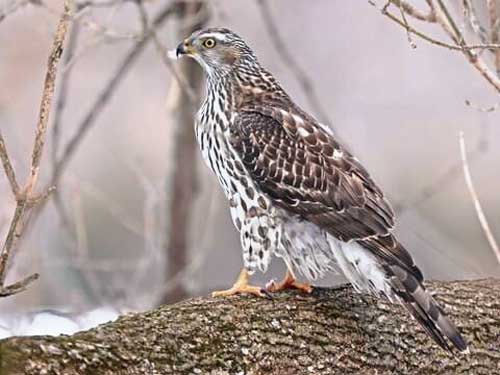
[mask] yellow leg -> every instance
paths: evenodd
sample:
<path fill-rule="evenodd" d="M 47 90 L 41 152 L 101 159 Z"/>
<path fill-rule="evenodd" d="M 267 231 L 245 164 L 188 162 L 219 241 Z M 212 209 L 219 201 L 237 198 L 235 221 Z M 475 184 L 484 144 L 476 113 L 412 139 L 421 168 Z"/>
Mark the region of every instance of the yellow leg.
<path fill-rule="evenodd" d="M 272 293 L 288 289 L 297 289 L 308 294 L 312 292 L 313 288 L 311 284 L 298 282 L 295 278 L 292 272 L 288 268 L 286 274 L 282 281 L 278 283 L 271 281 L 266 287 L 267 290 Z"/>
<path fill-rule="evenodd" d="M 238 278 L 232 287 L 229 289 L 221 291 L 216 291 L 212 292 L 212 297 L 229 296 L 242 293 L 252 294 L 261 297 L 269 297 L 265 290 L 260 287 L 248 285 L 249 275 L 245 268 L 243 268 L 240 273 Z"/>

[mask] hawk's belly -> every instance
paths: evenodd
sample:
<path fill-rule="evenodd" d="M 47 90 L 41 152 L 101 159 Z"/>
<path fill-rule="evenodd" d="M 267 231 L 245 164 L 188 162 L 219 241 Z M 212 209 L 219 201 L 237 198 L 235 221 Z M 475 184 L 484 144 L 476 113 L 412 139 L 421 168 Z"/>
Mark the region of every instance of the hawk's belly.
<path fill-rule="evenodd" d="M 213 130 L 217 128 L 209 123 L 201 124 L 196 125 L 196 136 L 204 159 L 206 163 L 216 176 L 229 202 L 231 216 L 233 223 L 240 233 L 245 268 L 251 273 L 258 269 L 265 273 L 272 254 L 282 258 L 290 269 L 296 269 L 309 279 L 316 279 L 334 268 L 334 256 L 326 237 L 326 233 L 315 225 L 274 206 L 270 198 L 255 185 L 236 152 L 232 148 L 224 132 Z"/>
<path fill-rule="evenodd" d="M 196 134 L 203 158 L 206 163 L 216 176 L 229 202 L 231 216 L 233 223 L 240 233 L 245 268 L 251 273 L 258 269 L 265 273 L 270 261 L 271 254 L 277 247 L 280 240 L 280 220 L 269 198 L 256 187 L 240 161 L 239 157 L 228 142 L 227 138 L 223 132 L 215 130 L 216 127 L 209 123 L 197 124 Z"/>

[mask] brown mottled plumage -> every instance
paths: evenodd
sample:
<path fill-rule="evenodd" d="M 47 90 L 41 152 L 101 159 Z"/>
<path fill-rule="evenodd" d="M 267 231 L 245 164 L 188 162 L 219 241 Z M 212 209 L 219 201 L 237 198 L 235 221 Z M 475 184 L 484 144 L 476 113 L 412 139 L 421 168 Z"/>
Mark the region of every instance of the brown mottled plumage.
<path fill-rule="evenodd" d="M 241 38 L 227 29 L 214 28 L 195 32 L 177 48 L 177 55 L 189 55 L 197 60 L 207 73 L 207 97 L 198 114 L 196 124 L 196 135 L 204 158 L 217 177 L 228 199 L 233 222 L 240 233 L 245 268 L 250 274 L 257 269 L 265 272 L 272 254 L 282 258 L 288 266 L 289 274 L 283 286 L 301 286 L 295 281 L 294 270 L 313 280 L 339 268 L 356 288 L 402 303 L 436 342 L 443 348 L 450 349 L 446 337 L 461 351 L 466 351 L 467 345 L 455 327 L 422 284 L 423 276 L 410 255 L 391 232 L 394 227 L 394 213 L 383 193 L 357 159 L 336 140 L 330 129 L 319 123 L 295 104 L 270 73 L 261 67 L 251 50 Z M 259 294 L 259 290 L 247 285 L 247 272 L 243 271 L 234 287 L 227 291 L 218 293 L 225 295 L 243 291 Z"/>

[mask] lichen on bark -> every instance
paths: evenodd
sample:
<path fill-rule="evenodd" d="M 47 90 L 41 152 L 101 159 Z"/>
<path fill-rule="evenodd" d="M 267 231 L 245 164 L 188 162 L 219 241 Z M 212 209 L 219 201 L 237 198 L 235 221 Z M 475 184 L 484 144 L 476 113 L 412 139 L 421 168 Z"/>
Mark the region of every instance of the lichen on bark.
<path fill-rule="evenodd" d="M 70 336 L 15 337 L 0 341 L 0 374 L 272 374 L 383 374 L 387 373 L 408 374 L 500 374 L 500 280 L 486 280 L 428 283 L 430 289 L 437 292 L 437 300 L 441 303 L 470 343 L 471 351 L 469 355 L 451 355 L 438 348 L 413 321 L 402 307 L 377 300 L 369 296 L 354 293 L 350 287 L 330 289 L 317 289 L 311 296 L 290 292 L 277 294 L 273 300 L 244 296 L 217 299 L 207 298 L 196 298 L 173 305 L 166 305 L 151 311 L 123 316 L 116 321 Z"/>

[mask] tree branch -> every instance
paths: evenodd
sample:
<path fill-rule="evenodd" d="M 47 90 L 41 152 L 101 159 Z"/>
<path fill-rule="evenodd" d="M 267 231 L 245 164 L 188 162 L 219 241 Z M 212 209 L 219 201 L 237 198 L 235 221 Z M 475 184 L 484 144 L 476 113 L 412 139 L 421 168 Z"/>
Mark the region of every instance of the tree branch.
<path fill-rule="evenodd" d="M 414 46 L 411 41 L 410 33 L 433 44 L 453 50 L 461 51 L 467 59 L 480 73 L 496 91 L 500 92 L 500 77 L 495 74 L 481 57 L 475 50 L 488 50 L 495 51 L 496 55 L 500 57 L 500 45 L 497 39 L 492 38 L 491 43 L 470 45 L 466 43 L 464 35 L 457 25 L 449 10 L 442 0 L 426 0 L 430 9 L 428 15 L 418 10 L 410 4 L 401 0 L 387 0 L 386 4 L 381 10 L 382 14 L 401 26 L 406 30 L 410 43 Z M 404 16 L 406 14 L 422 21 L 439 24 L 443 30 L 447 33 L 454 43 L 450 44 L 434 38 L 420 31 L 409 25 Z M 402 14 L 402 20 L 388 11 L 391 5 L 397 6 Z M 368 0 L 370 4 L 375 5 L 372 0 Z M 490 6 L 490 14 L 492 12 Z"/>
<path fill-rule="evenodd" d="M 81 143 L 89 131 L 95 124 L 96 120 L 111 98 L 127 73 L 137 59 L 141 54 L 153 36 L 152 31 L 162 26 L 167 19 L 178 11 L 176 6 L 169 3 L 159 11 L 152 22 L 151 29 L 139 40 L 132 46 L 127 54 L 119 65 L 117 70 L 109 80 L 97 97 L 90 109 L 77 127 L 77 131 L 65 146 L 54 169 L 52 177 L 52 184 L 55 185 L 71 160 L 80 143 Z"/>
<path fill-rule="evenodd" d="M 498 370 L 500 363 L 500 316 L 500 280 L 489 279 L 484 280 L 453 282 L 431 282 L 428 286 L 438 292 L 437 298 L 470 343 L 471 354 L 453 356 L 438 348 L 412 320 L 401 306 L 375 300 L 371 297 L 354 293 L 351 287 L 315 290 L 311 296 L 292 293 L 280 293 L 272 300 L 243 296 L 217 299 L 197 298 L 173 305 L 167 305 L 148 312 L 124 316 L 114 322 L 71 336 L 48 337 L 44 336 L 11 338 L 0 341 L 0 374 L 141 374 L 264 374 L 329 375 L 338 373 L 361 374 L 387 373 L 398 374 L 492 374 Z"/>
<path fill-rule="evenodd" d="M 459 136 L 459 140 L 462 164 L 465 179 L 468 190 L 471 197 L 473 201 L 477 216 L 484 233 L 492 250 L 496 257 L 499 264 L 500 264 L 500 250 L 495 238 L 493 235 L 483 210 L 473 183 L 467 159 L 467 154 L 465 142 L 463 132 L 460 132 Z"/>
<path fill-rule="evenodd" d="M 500 43 L 500 6 L 496 0 L 487 0 L 487 6 L 489 11 L 490 31 L 490 38 L 492 43 Z M 500 47 L 494 51 L 495 57 L 495 64 L 497 76 L 500 78 Z"/>
<path fill-rule="evenodd" d="M 3 167 L 11 188 L 13 195 L 16 197 L 20 189 L 16 177 L 15 172 L 9 157 L 6 146 L 5 141 L 2 134 L 0 129 L 0 158 L 2 161 Z"/>
<path fill-rule="evenodd" d="M 16 206 L 2 250 L 0 257 L 0 296 L 7 296 L 25 289 L 30 282 L 36 280 L 37 274 L 32 275 L 10 286 L 4 287 L 7 270 L 7 263 L 11 253 L 16 244 L 17 240 L 21 237 L 25 227 L 24 220 L 27 212 L 31 207 L 31 202 L 35 203 L 41 199 L 34 197 L 33 192 L 38 178 L 41 159 L 44 147 L 49 115 L 51 108 L 52 99 L 55 89 L 58 66 L 62 53 L 71 13 L 71 0 L 66 0 L 64 4 L 64 10 L 59 22 L 48 61 L 43 91 L 31 159 L 29 176 L 24 188 L 20 190 L 17 184 L 13 170 L 6 152 L 5 142 L 0 134 L 0 155 L 7 175 L 16 199 Z"/>

